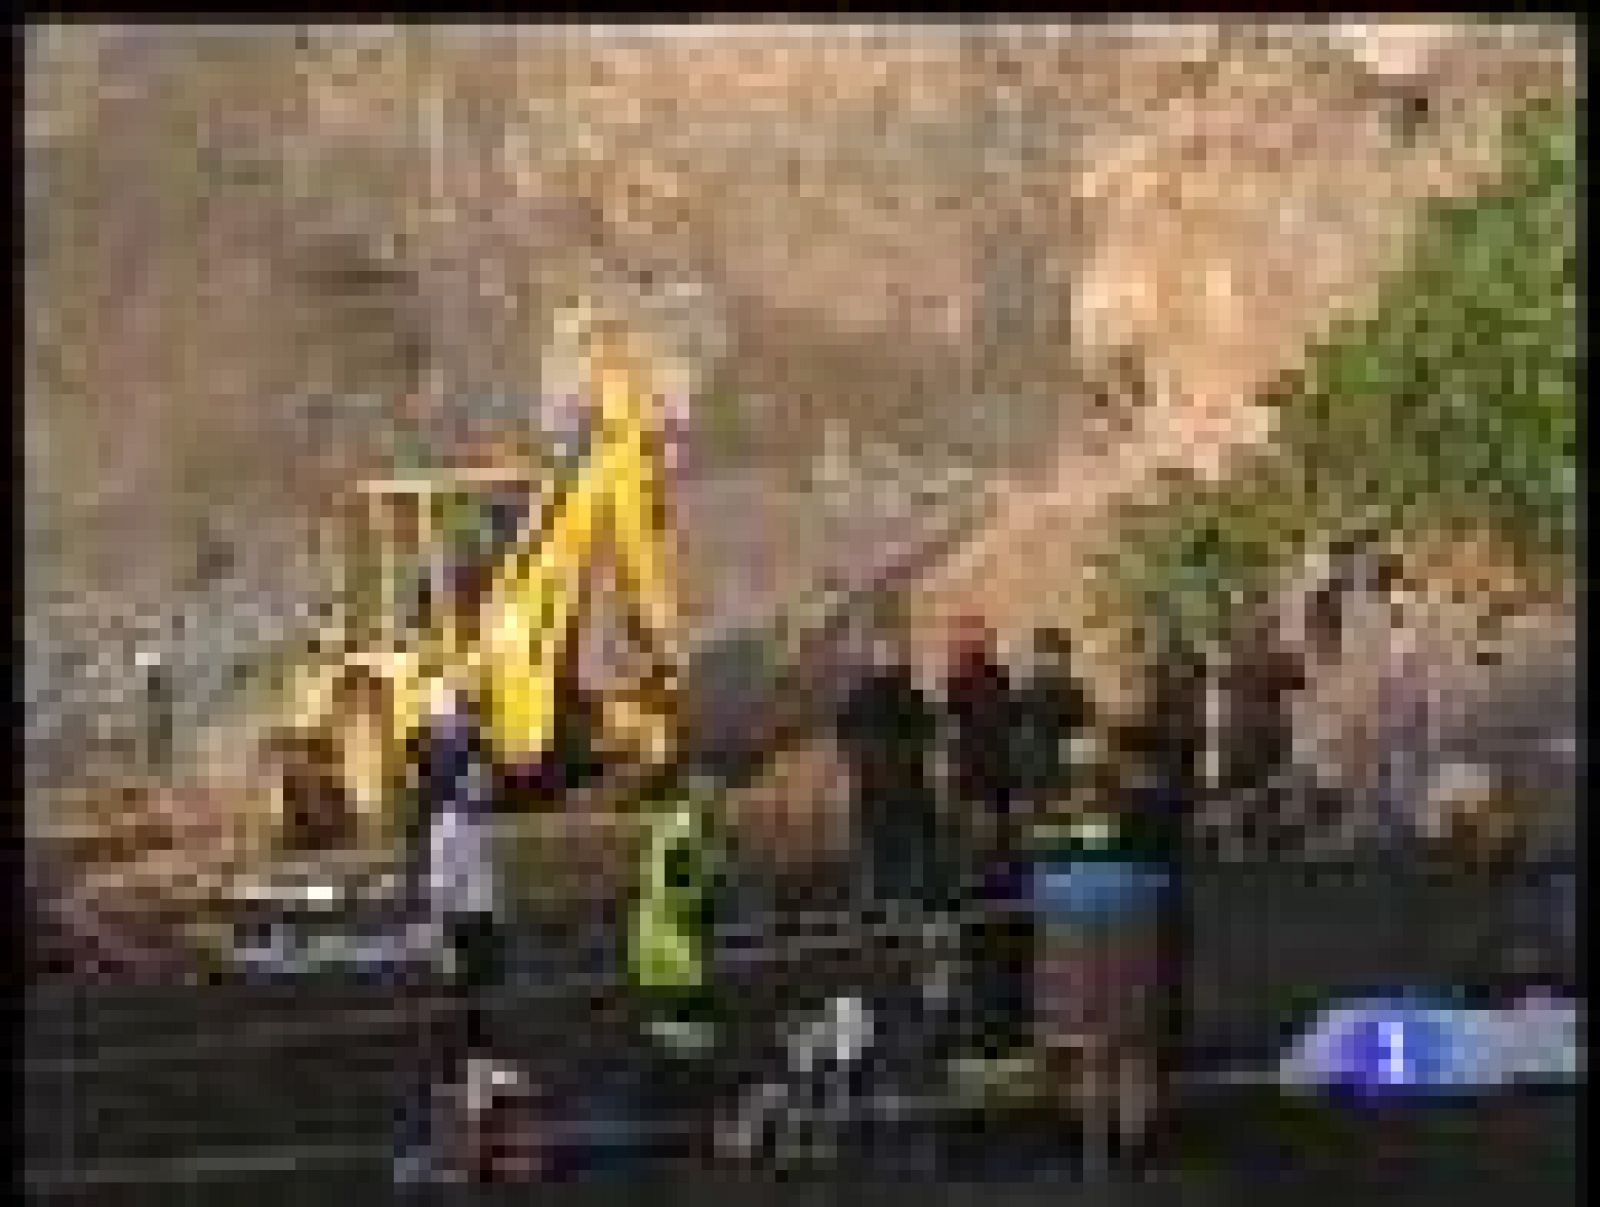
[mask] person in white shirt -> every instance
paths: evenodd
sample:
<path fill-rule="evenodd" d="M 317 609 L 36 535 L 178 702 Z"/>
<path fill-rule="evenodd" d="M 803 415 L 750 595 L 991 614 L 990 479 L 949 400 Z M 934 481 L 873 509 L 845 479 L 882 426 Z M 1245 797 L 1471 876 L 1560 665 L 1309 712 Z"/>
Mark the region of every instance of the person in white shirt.
<path fill-rule="evenodd" d="M 500 925 L 500 880 L 495 858 L 492 816 L 495 794 L 493 770 L 468 697 L 451 684 L 440 684 L 434 690 L 419 785 L 422 805 L 428 814 L 425 894 L 429 913 L 446 938 L 453 964 L 452 979 L 461 996 L 468 1049 L 482 1048 L 486 1039 L 478 996 L 501 983 L 503 968 L 503 938 Z"/>

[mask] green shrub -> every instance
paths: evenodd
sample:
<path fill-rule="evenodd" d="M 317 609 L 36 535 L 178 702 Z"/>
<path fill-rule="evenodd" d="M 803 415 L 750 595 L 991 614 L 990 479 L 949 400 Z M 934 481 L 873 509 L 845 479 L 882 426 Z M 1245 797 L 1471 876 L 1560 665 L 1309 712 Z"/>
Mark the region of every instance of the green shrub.
<path fill-rule="evenodd" d="M 1154 510 L 1129 515 L 1117 561 L 1119 580 L 1144 606 L 1175 613 L 1203 632 L 1217 632 L 1238 602 L 1270 583 L 1273 573 L 1314 542 L 1362 517 L 1408 535 L 1487 526 L 1531 565 L 1565 561 L 1574 551 L 1577 516 L 1577 121 L 1572 107 L 1542 102 L 1515 116 L 1510 133 L 1511 163 L 1496 188 L 1472 198 L 1438 205 L 1425 224 L 1409 262 L 1388 282 L 1372 315 L 1343 324 L 1272 397 L 1280 418 L 1274 450 L 1218 486 L 1183 485 Z"/>

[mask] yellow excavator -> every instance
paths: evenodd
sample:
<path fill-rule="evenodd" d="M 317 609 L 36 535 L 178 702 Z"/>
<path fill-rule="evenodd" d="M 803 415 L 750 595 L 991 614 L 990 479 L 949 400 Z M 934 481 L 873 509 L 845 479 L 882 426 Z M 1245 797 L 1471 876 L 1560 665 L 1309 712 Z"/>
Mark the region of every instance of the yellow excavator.
<path fill-rule="evenodd" d="M 649 669 L 596 694 L 590 739 L 612 759 L 651 769 L 667 765 L 677 747 L 680 624 L 668 524 L 663 442 L 646 352 L 614 321 L 596 326 L 588 342 L 590 433 L 587 451 L 565 470 L 535 466 L 468 469 L 360 483 L 355 540 L 346 544 L 346 570 L 364 570 L 365 590 L 347 576 L 341 622 L 315 656 L 289 672 L 286 718 L 272 735 L 278 751 L 316 744 L 332 782 L 354 815 L 356 844 L 369 848 L 391 841 L 408 740 L 423 722 L 433 687 L 442 681 L 467 689 L 478 700 L 494 756 L 509 769 L 550 759 L 574 689 L 579 638 L 589 610 L 592 571 L 608 546 L 627 620 Z M 449 581 L 441 512 L 453 502 L 525 504 L 520 532 L 484 566 L 488 585 L 468 591 Z M 280 834 L 291 816 L 283 777 L 273 777 L 277 793 L 273 817 Z"/>

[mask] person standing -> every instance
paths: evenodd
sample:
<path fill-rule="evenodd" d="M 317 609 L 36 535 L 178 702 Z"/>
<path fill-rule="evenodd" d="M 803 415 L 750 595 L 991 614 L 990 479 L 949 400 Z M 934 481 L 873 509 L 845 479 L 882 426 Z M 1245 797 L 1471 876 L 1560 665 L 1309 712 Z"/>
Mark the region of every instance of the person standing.
<path fill-rule="evenodd" d="M 409 779 L 403 832 L 406 928 L 420 923 L 441 936 L 449 957 L 448 996 L 440 1013 L 425 1004 L 416 1022 L 421 1042 L 399 1118 L 400 1128 L 394 1173 L 398 1185 L 424 1188 L 438 1177 L 458 1172 L 449 1140 L 464 1113 L 452 1102 L 451 1089 L 486 1075 L 488 1036 L 479 996 L 501 980 L 501 936 L 496 913 L 498 889 L 492 856 L 488 814 L 492 799 L 487 760 L 466 696 L 445 682 L 432 686 L 426 721 L 406 743 Z"/>
<path fill-rule="evenodd" d="M 1289 696 L 1307 685 L 1302 662 L 1286 649 L 1270 614 L 1259 617 L 1248 626 L 1230 662 L 1224 687 L 1229 703 L 1229 738 L 1224 788 L 1237 799 L 1249 801 L 1256 807 L 1276 810 L 1275 794 L 1280 787 L 1292 753 L 1293 737 Z"/>
<path fill-rule="evenodd" d="M 1105 767 L 1089 807 L 1039 849 L 1034 882 L 1035 906 L 1041 916 L 1038 1016 L 1041 1044 L 1056 1083 L 1069 1092 L 1095 1155 L 1137 1162 L 1153 1133 L 1180 1035 L 1183 939 L 1179 858 L 1173 840 L 1186 807 L 1146 748 L 1136 742 L 1123 752 L 1119 765 Z"/>
<path fill-rule="evenodd" d="M 858 835 L 858 848 L 866 854 L 874 899 L 890 902 L 928 904 L 939 840 L 936 808 L 928 764 L 938 722 L 932 708 L 915 683 L 904 641 L 882 632 L 870 639 L 868 672 L 847 696 L 836 720 L 836 737 L 850 770 L 854 798 L 852 811 Z"/>
<path fill-rule="evenodd" d="M 746 1003 L 732 1000 L 718 956 L 717 931 L 731 915 L 733 843 L 719 815 L 726 786 L 713 772 L 691 770 L 669 799 L 652 805 L 644 820 L 639 878 L 628 912 L 626 939 L 629 983 L 648 1045 L 643 1063 L 642 1106 L 647 1119 L 672 1119 L 689 1133 L 687 1145 L 672 1144 L 669 1149 L 694 1165 L 715 1133 L 730 1053 L 740 1052 Z"/>
<path fill-rule="evenodd" d="M 1207 674 L 1206 658 L 1191 640 L 1169 623 L 1158 636 L 1158 645 L 1150 668 L 1144 731 L 1136 741 L 1160 770 L 1166 782 L 1193 798 L 1198 795 L 1202 776 L 1201 757 L 1205 749 Z"/>
<path fill-rule="evenodd" d="M 1016 753 L 1021 795 L 1036 811 L 1066 801 L 1072 793 L 1077 741 L 1091 722 L 1091 705 L 1086 691 L 1072 669 L 1072 638 L 1060 628 L 1038 629 L 1033 640 L 1034 665 L 1030 678 L 1017 692 Z"/>
<path fill-rule="evenodd" d="M 444 935 L 453 963 L 452 977 L 467 1053 L 481 1052 L 489 1042 L 481 997 L 499 987 L 504 973 L 504 940 L 499 917 L 499 878 L 493 851 L 492 817 L 495 789 L 490 759 L 470 703 L 463 693 L 448 686 L 437 687 L 431 705 L 428 737 L 422 748 L 421 803 L 428 816 L 426 878 L 428 904 Z"/>
<path fill-rule="evenodd" d="M 1138 1046 L 1142 1059 L 1133 1060 L 1132 1077 L 1123 1082 L 1137 1097 L 1123 1123 L 1125 1156 L 1136 1163 L 1163 1142 L 1167 1109 L 1186 1045 L 1189 938 L 1187 866 L 1188 840 L 1196 807 L 1194 787 L 1175 780 L 1152 749 L 1134 750 L 1130 781 L 1124 798 L 1120 826 L 1122 850 L 1131 865 L 1144 875 L 1151 893 L 1145 898 L 1145 982 L 1130 985 L 1131 1009 L 1137 1016 L 1142 1000 L 1144 1015 L 1133 1020 L 1145 1027 Z"/>
<path fill-rule="evenodd" d="M 709 1049 L 717 1037 L 720 1011 L 712 975 L 712 952 L 715 928 L 725 908 L 727 845 L 722 827 L 715 816 L 722 792 L 720 783 L 711 775 L 693 774 L 675 799 L 655 809 L 646 819 L 639 877 L 628 919 L 628 957 L 631 983 L 648 1008 L 650 1031 L 671 1050 L 695 1053 Z"/>
<path fill-rule="evenodd" d="M 410 922 L 432 921 L 429 866 L 432 830 L 438 806 L 427 789 L 431 757 L 429 724 L 418 726 L 407 739 L 404 746 L 405 781 L 400 796 L 400 834 L 402 865 L 401 883 L 403 892 L 402 912 Z"/>
<path fill-rule="evenodd" d="M 1016 785 L 1013 749 L 1015 702 L 1009 674 L 998 658 L 991 629 L 981 617 L 966 616 L 956 624 L 945 685 L 945 703 L 949 724 L 949 751 L 953 797 L 974 814 L 990 856 L 1003 858 L 1015 850 L 1017 837 L 1013 809 Z"/>
<path fill-rule="evenodd" d="M 1001 1057 L 1026 1041 L 1031 1003 L 1032 931 L 1019 892 L 1023 877 L 1020 828 L 1012 808 L 1015 790 L 1012 739 L 1016 708 L 1010 678 L 995 653 L 993 635 L 982 618 L 968 616 L 957 623 L 944 698 L 950 724 L 949 745 L 952 790 L 955 800 L 972 813 L 977 829 L 977 917 L 968 930 L 980 1048 L 985 1056 Z"/>

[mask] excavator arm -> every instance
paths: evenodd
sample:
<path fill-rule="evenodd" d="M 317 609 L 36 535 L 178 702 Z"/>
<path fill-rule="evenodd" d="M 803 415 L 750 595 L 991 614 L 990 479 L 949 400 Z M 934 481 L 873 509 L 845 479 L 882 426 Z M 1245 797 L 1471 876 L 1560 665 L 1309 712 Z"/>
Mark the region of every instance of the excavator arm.
<path fill-rule="evenodd" d="M 506 763 L 540 758 L 548 749 L 554 732 L 560 675 L 576 625 L 587 564 L 592 555 L 604 501 L 604 484 L 596 462 L 579 469 L 576 478 L 552 506 L 541 529 L 525 536 L 503 561 L 485 598 L 476 659 L 486 702 L 490 738 L 497 755 Z"/>
<path fill-rule="evenodd" d="M 602 415 L 607 419 L 585 462 L 543 515 L 543 522 L 529 528 L 503 560 L 484 602 L 475 662 L 484 692 L 489 735 L 498 758 L 509 765 L 536 761 L 548 754 L 556 728 L 561 683 L 585 609 L 587 576 L 605 537 L 614 544 L 621 588 L 635 627 L 644 638 L 658 673 L 637 698 L 615 697 L 603 702 L 606 729 L 662 762 L 669 756 L 674 726 L 679 622 L 667 531 L 663 469 L 658 442 L 650 438 L 641 398 L 625 379 L 602 378 Z"/>

